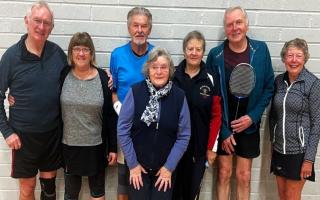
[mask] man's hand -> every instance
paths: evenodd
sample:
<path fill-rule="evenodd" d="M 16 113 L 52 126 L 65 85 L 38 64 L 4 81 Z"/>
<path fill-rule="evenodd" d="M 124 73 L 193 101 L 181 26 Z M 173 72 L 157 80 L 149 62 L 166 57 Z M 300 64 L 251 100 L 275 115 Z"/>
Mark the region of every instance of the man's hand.
<path fill-rule="evenodd" d="M 111 91 L 113 87 L 113 79 L 111 74 L 109 70 L 107 69 L 105 69 L 105 71 L 108 77 L 109 77 L 108 86 L 110 89 Z"/>
<path fill-rule="evenodd" d="M 302 165 L 300 175 L 301 179 L 305 179 L 311 176 L 312 174 L 312 167 L 313 163 L 309 161 L 307 161 L 305 160 Z"/>
<path fill-rule="evenodd" d="M 147 173 L 143 167 L 140 164 L 138 165 L 132 169 L 130 171 L 130 175 L 129 180 L 130 184 L 133 184 L 134 189 L 139 190 L 140 190 L 140 187 L 143 187 L 143 183 L 141 173 L 145 173 L 145 174 Z"/>
<path fill-rule="evenodd" d="M 235 140 L 232 134 L 231 136 L 225 139 L 222 143 L 222 149 L 226 152 L 231 155 L 232 154 L 233 154 L 235 150 L 234 151 L 234 147 L 236 144 Z"/>
<path fill-rule="evenodd" d="M 231 127 L 234 133 L 239 133 L 243 131 L 252 125 L 252 119 L 247 115 L 245 115 L 241 117 L 240 118 L 235 120 L 231 122 Z"/>
<path fill-rule="evenodd" d="M 10 149 L 16 150 L 20 149 L 22 144 L 21 145 L 21 141 L 19 137 L 16 133 L 11 134 L 9 137 L 8 136 L 5 140 L 7 144 Z"/>
<path fill-rule="evenodd" d="M 115 165 L 117 162 L 117 153 L 111 152 L 110 152 L 107 158 L 109 166 L 110 165 Z"/>
<path fill-rule="evenodd" d="M 162 166 L 158 172 L 157 172 L 156 176 L 158 176 L 158 178 L 155 184 L 155 187 L 159 186 L 158 187 L 158 191 L 161 191 L 162 187 L 164 192 L 166 192 L 167 189 L 171 188 L 171 178 L 172 174 L 168 169 L 163 166 L 163 168 Z"/>
<path fill-rule="evenodd" d="M 216 158 L 217 154 L 216 152 L 209 150 L 207 150 L 207 160 L 209 165 L 212 165 L 214 162 Z"/>

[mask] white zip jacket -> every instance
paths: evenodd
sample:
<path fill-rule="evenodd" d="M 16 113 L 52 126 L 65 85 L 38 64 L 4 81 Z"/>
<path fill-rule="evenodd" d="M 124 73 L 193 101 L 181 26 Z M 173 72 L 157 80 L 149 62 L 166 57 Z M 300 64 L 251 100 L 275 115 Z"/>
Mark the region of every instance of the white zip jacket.
<path fill-rule="evenodd" d="M 272 103 L 270 114 L 270 136 L 273 146 L 273 150 L 274 150 L 282 154 L 294 154 L 305 153 L 304 160 L 308 160 L 314 162 L 320 137 L 320 80 L 313 74 L 304 68 L 299 75 L 296 81 L 295 81 L 289 85 L 287 72 L 277 76 L 275 80 L 275 92 Z"/>

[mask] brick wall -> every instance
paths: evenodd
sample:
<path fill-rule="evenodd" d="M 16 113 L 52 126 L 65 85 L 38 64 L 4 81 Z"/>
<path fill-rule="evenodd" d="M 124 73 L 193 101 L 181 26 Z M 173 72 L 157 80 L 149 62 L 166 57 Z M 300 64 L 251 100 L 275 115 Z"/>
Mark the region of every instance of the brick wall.
<path fill-rule="evenodd" d="M 306 67 L 319 76 L 320 54 L 320 2 L 316 0 L 303 1 L 299 0 L 271 0 L 267 1 L 259 0 L 199 0 L 195 1 L 183 0 L 163 0 L 159 1 L 137 0 L 85 0 L 81 1 L 75 0 L 50 0 L 49 2 L 55 14 L 55 27 L 49 39 L 59 44 L 65 51 L 72 34 L 77 31 L 88 31 L 92 36 L 96 47 L 98 64 L 102 67 L 108 67 L 111 50 L 129 40 L 126 25 L 126 15 L 129 9 L 137 5 L 146 6 L 152 12 L 154 21 L 150 41 L 156 45 L 166 47 L 172 54 L 176 65 L 182 58 L 182 39 L 190 31 L 196 29 L 203 32 L 207 40 L 207 52 L 222 41 L 224 37 L 222 26 L 222 21 L 224 10 L 228 6 L 240 5 L 247 9 L 250 21 L 249 37 L 266 41 L 270 49 L 274 69 L 276 73 L 282 72 L 284 67 L 279 56 L 280 49 L 285 41 L 298 37 L 306 39 L 310 47 L 311 58 Z M 0 5 L 0 57 L 6 49 L 18 40 L 25 31 L 23 19 L 27 9 L 33 1 L 1 0 Z M 277 192 L 274 177 L 269 174 L 270 146 L 263 122 L 261 128 L 261 156 L 254 160 L 251 190 L 251 199 L 264 200 L 276 199 Z M 2 138 L 0 138 L 0 200 L 18 199 L 18 182 L 9 177 L 11 153 Z M 202 200 L 212 199 L 212 190 L 215 177 L 215 170 L 209 169 L 204 178 L 201 196 Z M 109 168 L 107 178 L 107 199 L 115 199 L 116 189 L 116 168 Z M 319 182 L 313 183 L 307 182 L 303 192 L 303 199 L 313 200 L 320 199 Z M 63 177 L 60 170 L 57 184 L 59 195 L 59 199 L 63 199 Z M 87 181 L 83 181 L 84 186 L 81 199 L 88 199 Z M 317 181 L 320 174 L 319 153 L 318 154 L 316 164 Z"/>

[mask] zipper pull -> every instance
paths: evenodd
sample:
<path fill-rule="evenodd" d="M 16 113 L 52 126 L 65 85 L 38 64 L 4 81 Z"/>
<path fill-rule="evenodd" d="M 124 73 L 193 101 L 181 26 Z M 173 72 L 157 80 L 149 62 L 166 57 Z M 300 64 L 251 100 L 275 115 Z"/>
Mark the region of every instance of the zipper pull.
<path fill-rule="evenodd" d="M 158 130 L 159 124 L 157 121 L 156 129 Z"/>

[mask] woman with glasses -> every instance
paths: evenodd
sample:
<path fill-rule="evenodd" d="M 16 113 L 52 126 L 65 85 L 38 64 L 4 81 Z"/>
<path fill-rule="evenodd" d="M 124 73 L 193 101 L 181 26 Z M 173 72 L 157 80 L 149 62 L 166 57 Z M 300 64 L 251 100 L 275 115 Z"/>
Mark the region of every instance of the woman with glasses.
<path fill-rule="evenodd" d="M 281 52 L 281 57 L 284 64 L 286 71 L 275 78 L 275 93 L 273 98 L 270 116 L 270 133 L 272 145 L 272 151 L 271 170 L 276 177 L 278 188 L 278 193 L 281 200 L 300 200 L 302 190 L 306 180 L 315 181 L 314 165 L 320 134 L 320 95 L 320 83 L 319 79 L 304 67 L 309 58 L 308 46 L 305 40 L 297 38 L 285 43 Z"/>
<path fill-rule="evenodd" d="M 107 86 L 108 78 L 106 74 L 103 70 L 96 67 L 95 56 L 95 50 L 92 39 L 88 33 L 84 32 L 74 34 L 70 41 L 68 49 L 68 65 L 61 74 L 61 82 L 62 88 L 60 97 L 63 123 L 63 154 L 65 173 L 65 191 L 64 200 L 73 200 L 78 198 L 81 187 L 81 180 L 82 176 L 87 176 L 89 184 L 91 199 L 100 200 L 105 200 L 105 169 L 108 164 L 115 164 L 117 155 L 116 129 L 115 114 L 112 104 L 111 97 L 111 91 Z"/>
<path fill-rule="evenodd" d="M 132 86 L 125 98 L 119 115 L 118 124 L 118 135 L 120 146 L 124 154 L 126 162 L 130 171 L 129 184 L 129 200 L 171 200 L 172 196 L 172 188 L 174 184 L 174 171 L 178 162 L 186 149 L 190 138 L 190 119 L 188 106 L 183 91 L 173 84 L 171 80 L 174 72 L 174 66 L 170 55 L 165 49 L 159 48 L 153 48 L 148 57 L 143 69 L 146 79 Z"/>

